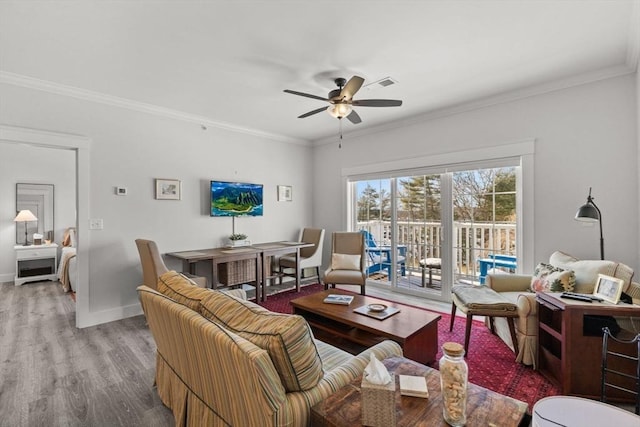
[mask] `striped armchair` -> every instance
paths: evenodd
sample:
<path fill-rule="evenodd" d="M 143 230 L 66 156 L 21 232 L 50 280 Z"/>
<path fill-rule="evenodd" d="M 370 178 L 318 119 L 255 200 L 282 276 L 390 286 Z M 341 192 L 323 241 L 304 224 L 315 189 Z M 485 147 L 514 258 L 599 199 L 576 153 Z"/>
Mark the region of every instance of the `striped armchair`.
<path fill-rule="evenodd" d="M 142 306 L 157 347 L 156 384 L 161 401 L 172 410 L 177 426 L 193 425 L 204 426 L 307 426 L 310 422 L 310 408 L 354 379 L 362 373 L 372 353 L 379 359 L 403 355 L 398 343 L 385 341 L 355 356 L 320 341 L 314 340 L 309 327 L 301 316 L 274 313 L 244 299 L 244 291 L 231 294 L 195 287 L 187 279 L 175 272 L 168 272 L 159 278 L 157 291 L 142 285 L 138 291 Z"/>

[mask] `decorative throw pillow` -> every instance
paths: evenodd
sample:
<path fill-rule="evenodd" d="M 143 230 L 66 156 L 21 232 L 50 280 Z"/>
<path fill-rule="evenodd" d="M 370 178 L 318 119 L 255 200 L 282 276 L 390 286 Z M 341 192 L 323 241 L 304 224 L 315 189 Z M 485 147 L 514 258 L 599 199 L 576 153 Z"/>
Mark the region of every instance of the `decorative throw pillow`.
<path fill-rule="evenodd" d="M 277 313 L 272 312 L 254 303 L 236 298 L 218 291 L 214 291 L 201 302 L 200 312 L 203 316 L 251 342 L 255 345 L 267 351 L 273 363 L 285 389 L 289 392 L 302 391 L 310 389 L 316 386 L 323 376 L 322 362 L 317 350 L 310 327 L 302 316 Z"/>
<path fill-rule="evenodd" d="M 531 290 L 535 292 L 558 292 L 573 291 L 575 286 L 575 273 L 571 270 L 565 270 L 545 263 L 541 263 L 536 266 L 531 282 Z"/>
<path fill-rule="evenodd" d="M 360 270 L 360 265 L 361 255 L 356 255 L 335 253 L 332 255 L 332 259 L 331 268 L 334 270 Z"/>

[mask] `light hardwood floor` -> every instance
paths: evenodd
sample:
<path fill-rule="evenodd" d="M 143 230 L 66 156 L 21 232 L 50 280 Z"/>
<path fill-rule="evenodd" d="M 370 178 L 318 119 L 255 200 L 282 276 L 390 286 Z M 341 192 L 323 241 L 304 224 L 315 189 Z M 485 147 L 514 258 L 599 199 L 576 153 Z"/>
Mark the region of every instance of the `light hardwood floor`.
<path fill-rule="evenodd" d="M 89 328 L 79 329 L 75 327 L 75 304 L 68 294 L 63 293 L 58 282 L 38 282 L 16 287 L 11 283 L 0 283 L 0 427 L 37 426 L 174 426 L 171 411 L 163 406 L 153 386 L 155 363 L 155 343 L 142 315 Z"/>

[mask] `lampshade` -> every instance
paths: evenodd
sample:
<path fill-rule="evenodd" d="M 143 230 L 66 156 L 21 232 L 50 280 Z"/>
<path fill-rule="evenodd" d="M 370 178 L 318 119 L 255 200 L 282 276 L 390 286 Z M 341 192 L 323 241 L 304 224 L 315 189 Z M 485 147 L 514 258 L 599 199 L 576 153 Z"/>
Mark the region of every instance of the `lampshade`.
<path fill-rule="evenodd" d="M 14 222 L 23 222 L 36 221 L 38 220 L 36 216 L 29 210 L 21 210 L 17 215 L 14 220 Z"/>
<path fill-rule="evenodd" d="M 579 221 L 590 222 L 600 221 L 600 215 L 598 211 L 591 201 L 581 206 L 578 210 L 574 218 Z"/>
<path fill-rule="evenodd" d="M 327 112 L 332 116 L 336 118 L 340 119 L 349 115 L 352 111 L 352 107 L 348 104 L 342 103 L 333 104 L 327 107 Z"/>

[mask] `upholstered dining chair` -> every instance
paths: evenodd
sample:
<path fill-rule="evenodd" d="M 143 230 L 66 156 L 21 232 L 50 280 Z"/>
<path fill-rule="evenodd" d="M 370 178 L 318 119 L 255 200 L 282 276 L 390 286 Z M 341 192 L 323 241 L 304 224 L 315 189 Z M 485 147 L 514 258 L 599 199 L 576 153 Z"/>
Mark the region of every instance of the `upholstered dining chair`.
<path fill-rule="evenodd" d="M 359 232 L 334 232 L 332 235 L 332 257 L 330 267 L 325 271 L 324 280 L 324 286 L 326 290 L 331 286 L 335 288 L 336 284 L 349 285 L 356 285 L 361 287 L 361 294 L 365 296 L 365 286 L 366 280 L 365 269 L 366 265 L 365 252 L 365 238 L 363 234 Z"/>
<path fill-rule="evenodd" d="M 315 245 L 300 249 L 300 265 L 299 267 L 302 271 L 302 277 L 304 278 L 304 269 L 311 268 L 315 268 L 316 276 L 320 282 L 320 267 L 322 264 L 322 259 L 323 245 L 325 233 L 325 229 L 308 228 L 304 228 L 300 231 L 299 242 L 312 243 Z M 280 275 L 290 275 L 285 273 L 285 269 L 296 269 L 296 260 L 295 255 L 286 255 L 279 258 L 279 271 Z M 295 270 L 293 274 L 295 275 Z"/>
<path fill-rule="evenodd" d="M 141 239 L 135 239 L 140 258 L 143 274 L 143 284 L 153 289 L 157 289 L 157 282 L 159 277 L 163 274 L 169 271 L 162 259 L 155 242 L 151 240 Z M 207 287 L 207 278 L 195 276 L 188 274 L 183 274 L 190 279 L 199 287 L 203 288 Z"/>

